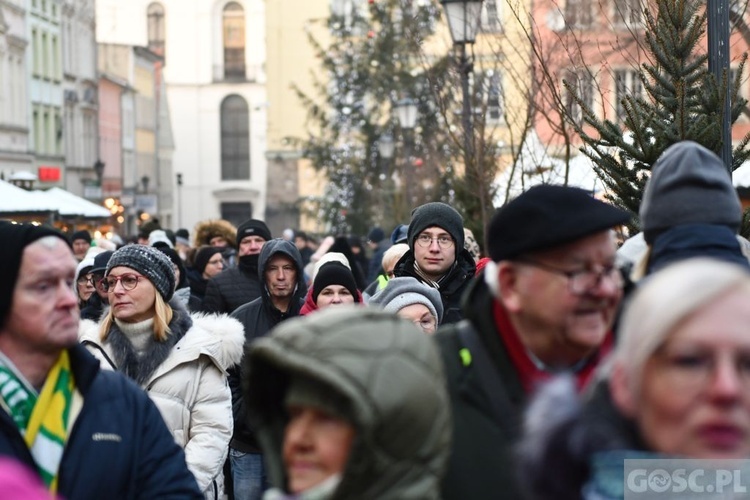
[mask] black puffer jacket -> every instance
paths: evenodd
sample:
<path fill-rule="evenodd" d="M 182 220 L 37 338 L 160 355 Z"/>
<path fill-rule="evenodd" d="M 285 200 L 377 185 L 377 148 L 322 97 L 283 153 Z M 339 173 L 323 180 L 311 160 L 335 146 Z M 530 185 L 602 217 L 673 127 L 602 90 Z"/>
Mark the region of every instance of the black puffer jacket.
<path fill-rule="evenodd" d="M 303 304 L 307 290 L 305 283 L 301 256 L 295 245 L 291 242 L 281 239 L 274 239 L 265 243 L 261 252 L 258 269 L 258 276 L 262 279 L 267 265 L 272 256 L 279 254 L 283 254 L 291 258 L 297 269 L 297 276 L 296 289 L 286 312 L 282 312 L 273 305 L 268 289 L 264 286 L 260 297 L 234 311 L 231 316 L 243 324 L 245 332 L 245 346 L 249 345 L 253 341 L 266 335 L 274 327 L 283 320 L 297 316 Z M 246 423 L 244 405 L 240 387 L 241 372 L 238 366 L 229 371 L 229 382 L 232 393 L 233 414 L 235 419 L 233 437 L 229 446 L 243 452 L 258 452 L 259 450 L 254 434 Z"/>
<path fill-rule="evenodd" d="M 228 314 L 261 296 L 261 281 L 259 277 L 258 268 L 259 254 L 240 257 L 238 267 L 229 268 L 208 281 L 202 305 L 202 311 L 209 313 L 224 313 Z"/>
<path fill-rule="evenodd" d="M 462 319 L 461 300 L 463 295 L 476 271 L 476 265 L 471 255 L 466 249 L 461 249 L 453 266 L 439 281 L 439 291 L 443 302 L 444 312 L 442 324 L 456 323 Z M 424 282 L 414 269 L 414 257 L 413 250 L 409 249 L 397 263 L 394 269 L 394 275 L 398 277 L 408 276 Z"/>

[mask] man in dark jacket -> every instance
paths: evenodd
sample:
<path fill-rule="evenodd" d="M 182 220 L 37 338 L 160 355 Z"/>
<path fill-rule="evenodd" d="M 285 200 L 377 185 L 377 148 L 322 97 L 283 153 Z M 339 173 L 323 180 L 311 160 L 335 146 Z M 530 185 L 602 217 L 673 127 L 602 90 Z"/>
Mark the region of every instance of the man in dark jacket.
<path fill-rule="evenodd" d="M 445 203 L 433 202 L 418 207 L 413 211 L 407 234 L 409 249 L 397 263 L 394 269 L 394 275 L 398 277 L 408 276 L 413 277 L 427 285 L 436 288 L 440 292 L 444 307 L 443 324 L 454 323 L 462 319 L 461 298 L 476 270 L 476 265 L 471 255 L 464 247 L 463 218 L 455 209 Z"/>
<path fill-rule="evenodd" d="M 207 285 L 202 305 L 202 311 L 212 313 L 230 313 L 239 307 L 259 297 L 261 293 L 261 282 L 258 278 L 258 263 L 259 255 L 264 244 L 271 239 L 271 233 L 264 221 L 249 219 L 240 225 L 237 230 L 237 241 L 239 260 L 237 267 L 232 267 L 222 272 L 210 280 Z"/>
<path fill-rule="evenodd" d="M 260 297 L 234 311 L 231 316 L 243 323 L 245 330 L 246 346 L 256 339 L 267 335 L 269 331 L 283 320 L 299 315 L 307 291 L 304 280 L 301 255 L 293 242 L 278 238 L 266 242 L 260 254 L 258 274 L 264 286 Z M 248 426 L 246 420 L 246 413 L 240 387 L 241 374 L 237 367 L 230 372 L 229 382 L 232 389 L 235 424 L 233 437 L 230 443 L 230 456 L 235 500 L 259 500 L 267 484 L 266 475 L 260 448 L 253 432 Z"/>
<path fill-rule="evenodd" d="M 0 455 L 12 456 L 37 474 L 48 490 L 65 498 L 85 499 L 178 498 L 203 498 L 191 473 L 187 468 L 183 451 L 175 442 L 158 410 L 143 391 L 119 373 L 100 370 L 99 362 L 78 344 L 78 309 L 71 283 L 75 274 L 76 262 L 69 245 L 62 234 L 50 228 L 3 223 L 0 228 L 0 293 Z"/>
<path fill-rule="evenodd" d="M 487 246 L 492 260 L 472 283 L 463 301 L 466 320 L 438 331 L 436 338 L 441 349 L 453 412 L 453 448 L 442 491 L 444 499 L 519 499 L 521 495 L 515 471 L 514 446 L 521 436 L 520 417 L 528 397 L 540 383 L 561 372 L 573 373 L 579 388 L 583 388 L 613 344 L 611 328 L 621 296 L 622 277 L 615 263 L 615 240 L 611 228 L 626 222 L 630 214 L 593 198 L 586 192 L 576 188 L 547 185 L 532 188 L 497 211 L 487 229 Z"/>

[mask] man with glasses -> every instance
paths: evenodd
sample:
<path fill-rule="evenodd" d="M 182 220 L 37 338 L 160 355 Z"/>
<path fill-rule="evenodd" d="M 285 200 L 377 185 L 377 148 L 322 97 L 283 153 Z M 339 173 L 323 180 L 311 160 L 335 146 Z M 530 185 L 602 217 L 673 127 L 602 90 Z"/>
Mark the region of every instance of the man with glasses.
<path fill-rule="evenodd" d="M 413 277 L 427 285 L 437 289 L 440 293 L 444 308 L 443 324 L 456 322 L 463 318 L 460 306 L 461 298 L 476 270 L 475 262 L 464 246 L 463 218 L 455 209 L 445 203 L 433 202 L 419 206 L 413 211 L 407 234 L 409 249 L 399 260 L 394 269 L 394 275 L 398 277 Z"/>
<path fill-rule="evenodd" d="M 465 297 L 466 321 L 438 331 L 436 338 L 442 351 L 454 419 L 453 451 L 442 489 L 444 499 L 514 499 L 522 497 L 515 471 L 514 447 L 521 434 L 521 415 L 528 398 L 540 384 L 558 373 L 570 372 L 581 389 L 590 381 L 596 367 L 613 345 L 611 328 L 621 297 L 622 277 L 615 263 L 616 242 L 612 228 L 628 222 L 630 214 L 597 200 L 581 189 L 543 184 L 530 189 L 498 210 L 492 219 L 486 232 L 487 250 L 492 261 L 472 283 Z"/>

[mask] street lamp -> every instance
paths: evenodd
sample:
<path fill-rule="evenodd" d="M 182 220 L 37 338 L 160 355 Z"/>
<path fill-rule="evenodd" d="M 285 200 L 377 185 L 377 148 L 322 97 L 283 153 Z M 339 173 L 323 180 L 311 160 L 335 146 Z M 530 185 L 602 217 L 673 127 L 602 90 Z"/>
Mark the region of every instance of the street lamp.
<path fill-rule="evenodd" d="M 447 19 L 454 45 L 458 50 L 458 65 L 461 78 L 462 96 L 462 123 L 464 134 L 464 155 L 465 167 L 467 171 L 473 162 L 474 150 L 471 109 L 471 96 L 469 90 L 469 78 L 473 70 L 473 56 L 469 57 L 466 46 L 475 44 L 483 0 L 441 0 Z"/>
<path fill-rule="evenodd" d="M 405 149 L 404 153 L 406 170 L 410 170 L 413 165 L 412 156 L 412 141 L 411 132 L 416 125 L 418 114 L 418 110 L 416 100 L 409 98 L 404 98 L 395 103 L 396 116 L 403 131 Z M 406 190 L 407 202 L 410 206 L 414 204 L 412 196 L 411 184 L 417 180 L 412 178 L 406 182 Z M 405 175 L 410 176 L 412 172 L 408 171 Z"/>
<path fill-rule="evenodd" d="M 106 164 L 99 159 L 93 164 L 93 169 L 97 179 L 98 186 L 101 188 L 102 185 L 103 173 Z"/>
<path fill-rule="evenodd" d="M 378 143 L 378 150 L 380 157 L 386 160 L 390 160 L 393 156 L 395 151 L 395 143 L 393 137 L 389 134 L 384 134 L 379 138 Z"/>

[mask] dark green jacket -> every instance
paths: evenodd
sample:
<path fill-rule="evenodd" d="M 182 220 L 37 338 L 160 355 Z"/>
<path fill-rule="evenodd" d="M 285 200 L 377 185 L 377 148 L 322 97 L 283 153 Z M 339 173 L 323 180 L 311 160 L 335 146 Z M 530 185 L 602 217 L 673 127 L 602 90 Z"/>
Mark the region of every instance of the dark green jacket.
<path fill-rule="evenodd" d="M 514 367 L 504 348 L 491 311 L 494 299 L 480 275 L 471 282 L 464 299 L 465 320 L 461 323 L 440 328 L 436 336 L 441 352 L 446 373 L 446 381 L 453 413 L 453 446 L 447 472 L 442 484 L 443 500 L 494 500 L 522 498 L 515 468 L 514 446 L 521 439 L 521 423 L 526 397 Z M 477 353 L 471 353 L 460 338 L 459 329 L 465 326 L 474 330 L 503 382 L 501 392 L 492 395 L 496 401 L 494 406 L 490 401 L 490 395 L 476 368 Z"/>
<path fill-rule="evenodd" d="M 360 306 L 337 306 L 283 322 L 268 336 L 255 341 L 243 360 L 244 386 L 250 419 L 262 446 L 270 481 L 277 488 L 284 489 L 286 481 L 282 458 L 283 433 L 288 417 L 283 407 L 289 378 L 310 378 L 330 389 L 328 397 L 345 401 L 356 435 L 341 481 L 330 500 L 378 500 L 399 499 L 427 500 L 439 498 L 439 482 L 445 467 L 450 447 L 450 410 L 443 382 L 443 371 L 434 342 L 411 324 L 389 313 Z"/>

